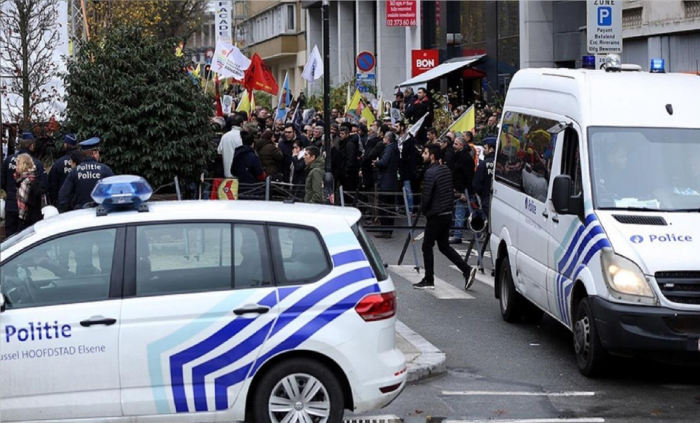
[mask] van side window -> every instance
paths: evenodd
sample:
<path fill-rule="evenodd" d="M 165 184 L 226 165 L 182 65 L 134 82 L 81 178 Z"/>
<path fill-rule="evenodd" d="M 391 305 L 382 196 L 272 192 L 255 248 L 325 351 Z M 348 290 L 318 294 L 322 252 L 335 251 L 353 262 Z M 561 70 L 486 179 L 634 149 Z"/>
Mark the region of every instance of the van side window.
<path fill-rule="evenodd" d="M 287 285 L 306 284 L 319 281 L 331 271 L 331 265 L 325 247 L 317 232 L 311 229 L 270 225 L 269 227 L 276 278 L 278 285 Z"/>
<path fill-rule="evenodd" d="M 231 249 L 231 225 L 226 223 L 189 223 L 187 224 L 147 225 L 138 227 L 136 233 L 136 296 L 146 296 L 227 290 L 232 288 Z"/>
<path fill-rule="evenodd" d="M 102 229 L 63 236 L 32 247 L 2 265 L 0 269 L 2 294 L 6 297 L 6 307 L 11 309 L 79 303 L 105 300 L 109 299 L 110 281 L 114 258 L 116 229 Z"/>
<path fill-rule="evenodd" d="M 578 134 L 574 128 L 567 128 L 564 134 L 564 140 L 562 153 L 561 174 L 570 176 L 572 181 L 572 196 L 576 196 L 582 193 L 582 177 L 580 155 Z"/>
<path fill-rule="evenodd" d="M 553 135 L 546 131 L 559 123 L 553 120 L 531 115 L 507 111 L 504 115 L 500 136 L 498 152 L 496 160 L 496 179 L 542 202 L 546 201 L 557 135 Z"/>

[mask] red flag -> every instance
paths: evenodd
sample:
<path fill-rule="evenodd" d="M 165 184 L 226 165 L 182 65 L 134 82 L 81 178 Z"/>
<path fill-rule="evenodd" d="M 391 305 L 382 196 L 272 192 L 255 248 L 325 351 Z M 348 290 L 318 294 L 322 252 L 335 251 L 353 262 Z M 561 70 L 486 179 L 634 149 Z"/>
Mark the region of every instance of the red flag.
<path fill-rule="evenodd" d="M 267 92 L 273 95 L 277 95 L 279 91 L 279 87 L 269 69 L 256 52 L 252 58 L 250 67 L 246 70 L 243 85 L 250 93 L 254 90 L 259 90 Z"/>

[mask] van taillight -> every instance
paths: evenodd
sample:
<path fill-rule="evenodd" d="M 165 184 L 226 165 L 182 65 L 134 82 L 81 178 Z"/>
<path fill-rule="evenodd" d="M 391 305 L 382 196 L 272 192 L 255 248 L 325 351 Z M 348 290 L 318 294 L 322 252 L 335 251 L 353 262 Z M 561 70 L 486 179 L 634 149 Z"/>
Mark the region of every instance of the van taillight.
<path fill-rule="evenodd" d="M 396 313 L 396 295 L 394 291 L 391 292 L 378 294 L 371 294 L 365 297 L 359 302 L 355 308 L 356 312 L 366 321 L 377 321 L 387 319 L 393 317 Z"/>

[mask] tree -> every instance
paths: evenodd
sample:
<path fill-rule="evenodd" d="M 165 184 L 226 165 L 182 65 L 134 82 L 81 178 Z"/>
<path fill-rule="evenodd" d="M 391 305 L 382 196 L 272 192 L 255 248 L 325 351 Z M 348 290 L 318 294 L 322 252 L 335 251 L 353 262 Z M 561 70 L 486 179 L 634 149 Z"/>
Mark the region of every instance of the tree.
<path fill-rule="evenodd" d="M 179 1 L 165 0 L 97 0 L 90 3 L 88 15 L 88 22 L 91 37 L 103 38 L 116 26 L 131 24 L 142 26 L 147 33 L 155 36 L 160 39 L 176 38 L 180 41 L 186 41 L 196 30 L 200 28 L 209 2 L 205 0 L 183 0 Z"/>
<path fill-rule="evenodd" d="M 216 148 L 210 141 L 212 134 L 210 124 L 213 108 L 211 101 L 183 70 L 186 61 L 174 54 L 175 40 L 160 41 L 154 36 L 145 34 L 143 28 L 127 26 L 113 29 L 102 41 L 93 40 L 82 44 L 74 60 L 69 63 L 65 82 L 67 107 L 66 111 L 67 127 L 81 138 L 100 136 L 103 141 L 102 153 L 104 160 L 117 173 L 137 174 L 143 176 L 155 187 L 172 182 L 174 175 L 185 181 L 195 181 L 213 159 Z"/>
<path fill-rule="evenodd" d="M 58 69 L 58 65 L 54 59 L 54 54 L 60 39 L 58 17 L 58 0 L 3 0 L 0 18 L 0 70 L 3 80 L 0 90 L 2 96 L 4 112 L 9 112 L 12 119 L 20 124 L 21 129 L 40 131 L 46 128 L 42 125 L 34 128 L 34 123 L 43 124 L 48 122 L 53 112 L 52 103 L 60 98 L 57 87 L 50 84 Z"/>

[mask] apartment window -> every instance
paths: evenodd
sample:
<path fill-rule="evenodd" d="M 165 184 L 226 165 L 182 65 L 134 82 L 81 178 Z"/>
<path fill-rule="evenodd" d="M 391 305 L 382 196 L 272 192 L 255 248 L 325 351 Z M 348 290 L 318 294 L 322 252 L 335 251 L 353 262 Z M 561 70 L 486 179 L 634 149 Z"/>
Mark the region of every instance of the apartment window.
<path fill-rule="evenodd" d="M 286 15 L 285 22 L 285 32 L 291 32 L 296 30 L 296 9 L 295 5 L 285 5 L 284 8 L 286 9 L 285 17 Z"/>

